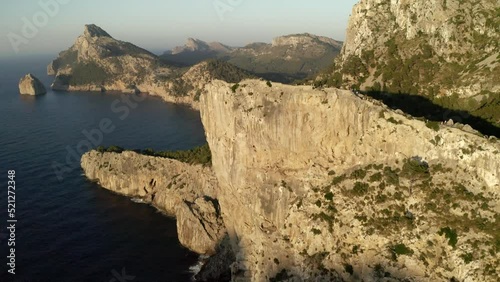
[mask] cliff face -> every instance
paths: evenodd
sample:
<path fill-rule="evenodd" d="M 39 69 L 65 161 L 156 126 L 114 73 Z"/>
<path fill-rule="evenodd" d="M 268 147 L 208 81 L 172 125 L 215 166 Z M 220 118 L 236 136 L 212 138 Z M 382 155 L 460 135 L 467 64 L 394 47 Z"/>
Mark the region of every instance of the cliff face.
<path fill-rule="evenodd" d="M 270 87 L 261 81 L 243 81 L 233 94 L 228 83 L 216 82 L 207 87 L 208 95 L 202 95 L 201 113 L 212 155 L 213 170 L 218 180 L 218 197 L 226 226 L 237 253 L 234 272 L 253 281 L 264 281 L 276 275 L 315 281 L 326 279 L 371 281 L 388 274 L 396 280 L 412 277 L 419 281 L 444 281 L 455 277 L 459 280 L 491 281 L 499 262 L 497 257 L 499 232 L 498 226 L 500 166 L 500 143 L 453 128 L 413 119 L 391 111 L 375 102 L 360 99 L 349 92 L 334 89 L 314 90 L 309 87 L 274 85 Z M 458 234 L 458 243 L 447 240 L 454 231 Z"/>
<path fill-rule="evenodd" d="M 216 199 L 216 192 L 217 182 L 210 168 L 205 168 L 201 166 L 193 166 L 173 160 L 141 155 L 134 152 L 112 153 L 101 153 L 94 150 L 82 156 L 81 165 L 88 179 L 97 181 L 102 187 L 123 195 L 140 199 L 151 204 L 169 215 L 177 218 L 177 229 L 180 242 L 193 251 L 202 254 L 213 254 L 217 245 L 225 233 L 219 205 Z"/>
<path fill-rule="evenodd" d="M 330 78 L 330 85 L 350 87 L 394 93 L 419 94 L 432 100 L 439 105 L 468 111 L 500 126 L 500 117 L 498 113 L 500 82 L 497 74 L 500 70 L 500 56 L 498 42 L 500 42 L 500 20 L 497 0 L 475 1 L 448 0 L 444 1 L 419 1 L 396 0 L 391 1 L 373 0 L 361 0 L 353 9 L 349 22 L 346 39 L 341 54 L 335 62 L 335 70 Z"/>

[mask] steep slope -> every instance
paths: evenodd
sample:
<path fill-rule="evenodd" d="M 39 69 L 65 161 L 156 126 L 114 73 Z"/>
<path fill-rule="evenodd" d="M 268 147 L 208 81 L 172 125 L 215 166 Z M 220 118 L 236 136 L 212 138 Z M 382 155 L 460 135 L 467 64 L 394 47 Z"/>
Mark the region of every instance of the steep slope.
<path fill-rule="evenodd" d="M 335 62 L 333 74 L 321 77 L 322 83 L 332 86 L 408 94 L 417 94 L 448 108 L 466 110 L 500 127 L 500 55 L 499 51 L 500 33 L 500 9 L 497 0 L 475 1 L 448 0 L 444 1 L 404 1 L 361 0 L 354 8 L 349 22 L 346 40 L 341 54 Z"/>
<path fill-rule="evenodd" d="M 310 87 L 271 85 L 257 81 L 242 81 L 243 86 L 233 94 L 228 83 L 216 82 L 208 86 L 208 94 L 201 97 L 201 114 L 212 156 L 213 169 L 219 184 L 218 197 L 226 226 L 237 253 L 237 265 L 240 275 L 252 281 L 265 281 L 273 277 L 293 276 L 301 281 L 324 281 L 329 278 L 335 281 L 371 281 L 389 276 L 398 282 L 410 277 L 417 281 L 448 281 L 454 277 L 460 281 L 494 281 L 500 262 L 498 258 L 500 232 L 498 225 L 500 206 L 500 143 L 453 128 L 425 122 L 393 112 L 375 101 L 362 100 L 349 92 L 334 89 L 314 90 Z"/>
<path fill-rule="evenodd" d="M 391 110 L 377 101 L 359 98 L 348 91 L 333 89 L 314 89 L 309 86 L 290 86 L 256 80 L 244 80 L 237 89 L 224 81 L 214 81 L 206 86 L 206 94 L 201 96 L 201 114 L 212 156 L 211 172 L 217 180 L 210 195 L 217 199 L 235 257 L 231 268 L 233 281 L 409 281 L 494 281 L 498 275 L 500 231 L 498 223 L 500 211 L 500 143 L 494 138 L 489 139 L 452 127 L 413 118 Z M 145 186 L 148 191 L 149 174 L 140 182 L 126 180 L 140 178 L 146 174 L 143 169 L 136 171 L 119 166 L 98 166 L 112 157 L 116 159 L 113 163 L 122 163 L 131 157 L 116 155 L 103 155 L 93 152 L 86 155 L 82 163 L 86 175 L 99 175 L 100 183 L 108 189 L 126 191 Z M 156 193 L 169 193 L 167 182 L 185 183 L 199 195 L 206 172 L 197 171 L 201 178 L 178 178 L 170 175 L 168 165 L 177 172 L 177 165 L 164 163 L 159 171 L 146 169 L 165 176 L 164 184 L 156 187 Z M 154 167 L 160 161 L 148 159 Z M 144 167 L 145 160 L 137 166 Z"/>
<path fill-rule="evenodd" d="M 185 46 L 173 48 L 173 50 L 162 55 L 162 59 L 169 62 L 174 62 L 188 65 L 193 64 L 208 58 L 218 58 L 228 62 L 257 75 L 273 81 L 289 82 L 309 76 L 328 66 L 331 61 L 340 53 L 342 43 L 330 38 L 305 33 L 301 34 L 289 35 L 275 38 L 271 44 L 263 43 L 253 43 L 246 46 L 238 48 L 231 48 L 219 43 L 207 43 L 203 41 L 194 39 L 189 39 Z"/>
<path fill-rule="evenodd" d="M 53 90 L 84 91 L 116 91 L 128 93 L 148 93 L 152 95 L 159 96 L 165 100 L 171 102 L 188 104 L 197 109 L 199 97 L 202 93 L 203 86 L 214 79 L 220 79 L 232 82 L 237 82 L 242 79 L 251 77 L 249 73 L 223 62 L 213 61 L 200 63 L 190 68 L 184 69 L 166 65 L 155 55 L 130 43 L 117 40 L 113 38 L 105 31 L 94 25 L 86 25 L 83 34 L 79 36 L 72 47 L 60 53 L 58 57 L 47 68 L 48 74 L 56 76 L 52 85 Z"/>

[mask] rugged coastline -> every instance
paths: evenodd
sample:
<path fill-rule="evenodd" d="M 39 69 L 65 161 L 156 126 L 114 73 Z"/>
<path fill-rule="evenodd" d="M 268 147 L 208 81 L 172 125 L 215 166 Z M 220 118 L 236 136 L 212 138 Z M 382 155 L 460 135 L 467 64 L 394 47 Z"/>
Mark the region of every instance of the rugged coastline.
<path fill-rule="evenodd" d="M 82 157 L 82 166 L 88 178 L 98 180 L 103 187 L 125 195 L 146 197 L 154 205 L 177 216 L 180 241 L 187 247 L 200 253 L 213 253 L 214 248 L 227 232 L 235 257 L 230 269 L 233 281 L 259 281 L 287 277 L 284 281 L 308 281 L 364 279 L 370 281 L 387 272 L 395 282 L 411 277 L 416 281 L 460 279 L 491 281 L 500 262 L 496 259 L 498 232 L 495 222 L 499 211 L 500 144 L 496 140 L 401 115 L 374 101 L 364 100 L 347 91 L 275 84 L 269 86 L 265 81 L 245 80 L 233 93 L 232 84 L 216 80 L 207 86 L 200 100 L 201 114 L 212 156 L 212 168 L 204 168 L 129 152 L 118 154 L 92 151 Z M 206 196 L 220 204 L 220 221 L 212 201 L 206 202 Z M 198 242 L 182 239 L 196 233 Z M 449 239 L 448 232 L 458 237 L 457 242 Z"/>

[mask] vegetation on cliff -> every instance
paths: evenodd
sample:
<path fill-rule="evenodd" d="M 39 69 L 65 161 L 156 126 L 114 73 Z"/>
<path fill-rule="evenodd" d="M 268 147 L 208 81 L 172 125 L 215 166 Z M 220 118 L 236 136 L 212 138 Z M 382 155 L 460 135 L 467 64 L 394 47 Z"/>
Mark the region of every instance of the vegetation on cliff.
<path fill-rule="evenodd" d="M 315 86 L 327 86 L 359 89 L 373 93 L 392 95 L 420 95 L 435 104 L 451 110 L 460 110 L 500 127 L 500 99 L 499 90 L 500 55 L 498 51 L 500 17 L 498 16 L 500 11 L 493 1 L 485 1 L 477 5 L 467 1 L 450 0 L 441 7 L 423 1 L 394 3 L 385 2 L 375 3 L 371 0 L 363 0 L 354 9 L 350 22 L 344 50 L 331 67 L 315 80 Z M 431 8 L 433 13 L 423 13 Z"/>
<path fill-rule="evenodd" d="M 156 151 L 152 149 L 136 150 L 132 150 L 140 154 L 151 156 L 173 159 L 186 163 L 191 164 L 200 164 L 204 166 L 211 166 L 211 152 L 208 144 L 187 150 L 169 151 Z M 99 146 L 96 150 L 101 153 L 106 152 L 121 153 L 127 150 L 123 148 L 115 145 L 107 147 Z"/>

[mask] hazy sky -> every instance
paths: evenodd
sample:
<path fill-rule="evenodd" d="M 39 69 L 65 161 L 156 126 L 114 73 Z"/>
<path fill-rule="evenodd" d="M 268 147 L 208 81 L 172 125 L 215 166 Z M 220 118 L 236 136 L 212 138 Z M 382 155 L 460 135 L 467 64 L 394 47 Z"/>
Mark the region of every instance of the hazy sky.
<path fill-rule="evenodd" d="M 133 43 L 144 48 L 157 53 L 183 44 L 189 36 L 207 41 L 217 41 L 234 46 L 242 46 L 251 42 L 270 42 L 272 38 L 281 35 L 306 32 L 330 37 L 344 41 L 347 22 L 353 6 L 358 0 L 205 0 L 35 0 L 3 1 L 0 13 L 1 32 L 0 36 L 0 56 L 56 53 L 70 47 L 78 35 L 82 34 L 84 24 L 93 23 L 101 27 L 115 38 Z"/>

